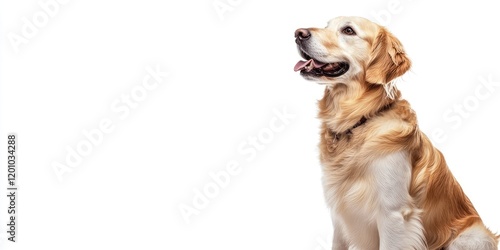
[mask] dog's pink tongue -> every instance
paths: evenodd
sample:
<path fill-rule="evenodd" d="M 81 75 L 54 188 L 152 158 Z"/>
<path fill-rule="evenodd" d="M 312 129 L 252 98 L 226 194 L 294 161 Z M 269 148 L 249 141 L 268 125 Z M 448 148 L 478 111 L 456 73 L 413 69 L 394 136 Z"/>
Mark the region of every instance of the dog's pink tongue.
<path fill-rule="evenodd" d="M 294 67 L 294 71 L 299 71 L 305 68 L 312 60 L 311 58 L 310 60 L 306 61 L 302 61 L 302 60 L 296 63 L 296 65 Z"/>
<path fill-rule="evenodd" d="M 302 61 L 302 60 L 298 62 L 297 63 L 294 68 L 294 71 L 299 71 L 304 69 L 308 67 L 309 67 L 309 69 L 308 71 L 313 68 L 320 68 L 327 64 L 326 63 L 322 63 L 318 62 L 313 59 L 310 59 L 306 61 Z M 312 67 L 309 66 L 312 64 Z"/>

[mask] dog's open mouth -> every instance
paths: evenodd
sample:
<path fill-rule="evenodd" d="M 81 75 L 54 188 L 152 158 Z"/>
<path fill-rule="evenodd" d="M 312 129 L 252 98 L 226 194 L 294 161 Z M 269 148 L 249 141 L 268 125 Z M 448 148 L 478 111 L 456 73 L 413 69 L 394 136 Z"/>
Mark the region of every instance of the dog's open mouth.
<path fill-rule="evenodd" d="M 306 60 L 306 61 L 301 60 L 294 66 L 294 71 L 300 71 L 301 74 L 305 75 L 322 76 L 333 77 L 337 77 L 342 75 L 347 72 L 349 68 L 349 64 L 345 62 L 324 63 L 316 60 L 303 53 L 301 53 Z"/>

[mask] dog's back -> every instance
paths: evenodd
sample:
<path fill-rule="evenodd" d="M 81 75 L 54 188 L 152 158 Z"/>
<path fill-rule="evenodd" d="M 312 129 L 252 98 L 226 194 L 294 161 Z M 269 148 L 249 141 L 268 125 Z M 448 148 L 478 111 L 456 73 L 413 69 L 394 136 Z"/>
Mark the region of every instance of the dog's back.
<path fill-rule="evenodd" d="M 453 176 L 447 165 L 442 153 L 433 146 L 428 138 L 422 132 L 416 131 L 419 135 L 412 159 L 413 172 L 410 193 L 415 199 L 418 205 L 426 212 L 422 214 L 422 222 L 424 226 L 429 249 L 439 249 L 440 247 L 450 245 L 449 249 L 496 249 L 498 238 L 494 235 L 485 227 L 476 210 L 469 199 L 465 194 L 457 181 Z"/>

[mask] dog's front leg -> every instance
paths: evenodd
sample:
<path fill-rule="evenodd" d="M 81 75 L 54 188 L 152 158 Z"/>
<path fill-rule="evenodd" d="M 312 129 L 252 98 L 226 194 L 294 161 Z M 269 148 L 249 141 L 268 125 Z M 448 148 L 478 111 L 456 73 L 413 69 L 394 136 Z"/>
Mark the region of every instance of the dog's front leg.
<path fill-rule="evenodd" d="M 409 193 L 409 189 L 411 178 L 411 167 L 410 160 L 406 152 L 395 152 L 376 160 L 370 168 L 372 175 L 376 181 L 378 210 L 376 217 L 377 227 L 379 234 L 379 249 L 384 250 L 390 250 L 411 249 L 426 250 L 425 238 L 423 232 L 423 227 L 420 220 L 420 210 L 414 208 L 412 198 Z"/>
<path fill-rule="evenodd" d="M 421 223 L 417 214 L 412 214 L 407 217 L 400 211 L 393 211 L 382 216 L 382 218 L 377 221 L 380 240 L 380 245 L 379 249 L 388 250 L 413 249 L 422 250 L 426 249 Z"/>
<path fill-rule="evenodd" d="M 341 227 L 339 224 L 334 222 L 334 233 L 333 237 L 332 250 L 347 250 L 350 248 L 349 247 L 345 239 L 345 237 Z"/>

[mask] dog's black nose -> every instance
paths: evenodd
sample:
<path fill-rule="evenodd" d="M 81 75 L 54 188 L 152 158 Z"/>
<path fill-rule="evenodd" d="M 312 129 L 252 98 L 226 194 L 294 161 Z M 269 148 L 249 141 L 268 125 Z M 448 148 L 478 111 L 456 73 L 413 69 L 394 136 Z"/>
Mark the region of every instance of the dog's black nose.
<path fill-rule="evenodd" d="M 311 35 L 310 31 L 308 29 L 300 28 L 295 31 L 295 35 L 296 41 L 301 41 L 309 39 Z"/>

